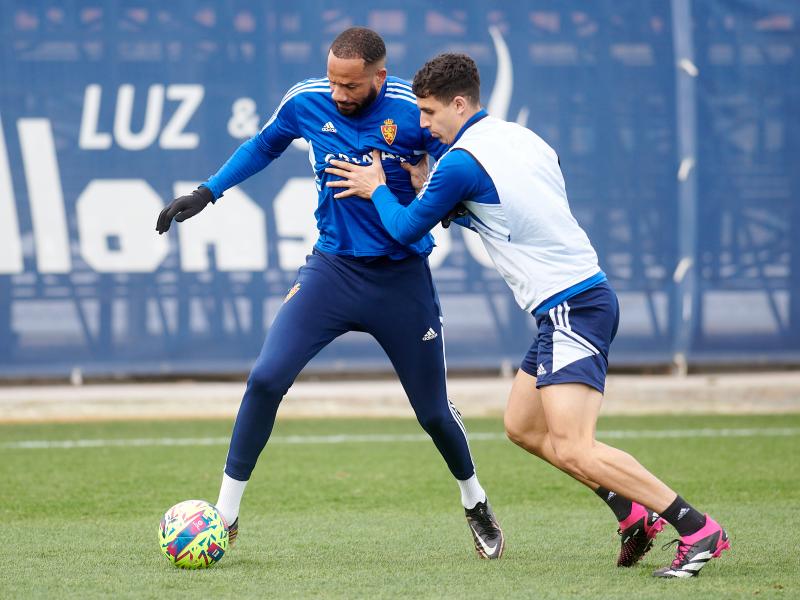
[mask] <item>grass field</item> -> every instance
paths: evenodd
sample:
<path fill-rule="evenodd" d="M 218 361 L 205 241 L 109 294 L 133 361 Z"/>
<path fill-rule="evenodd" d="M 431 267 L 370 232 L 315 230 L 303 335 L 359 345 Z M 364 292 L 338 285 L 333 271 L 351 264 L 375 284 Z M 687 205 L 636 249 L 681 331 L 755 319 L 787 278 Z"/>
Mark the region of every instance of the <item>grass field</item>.
<path fill-rule="evenodd" d="M 800 597 L 800 415 L 693 418 L 606 418 L 598 428 L 612 434 L 606 440 L 633 453 L 699 508 L 711 511 L 729 530 L 734 548 L 692 580 L 654 580 L 649 574 L 672 559 L 674 551 L 659 548 L 675 536 L 669 527 L 640 565 L 626 571 L 614 567 L 619 542 L 612 513 L 588 490 L 504 440 L 500 419 L 468 420 L 469 432 L 481 435 L 471 443 L 480 476 L 507 535 L 507 550 L 500 562 L 476 559 L 455 485 L 432 444 L 417 437 L 422 431 L 411 420 L 280 420 L 244 497 L 239 541 L 218 566 L 206 571 L 181 571 L 171 567 L 159 552 L 155 536 L 162 511 L 181 499 L 202 498 L 215 502 L 231 425 L 230 421 L 139 422 L 0 426 L 0 519 L 4 540 L 0 570 L 0 598 L 128 597 L 133 598 L 287 597 L 438 598 L 583 598 Z M 747 436 L 668 437 L 670 430 L 703 428 L 752 430 Z M 118 445 L 30 448 L 19 441 L 116 440 Z M 168 437 L 177 445 L 152 445 Z M 349 437 L 387 435 L 387 440 Z"/>

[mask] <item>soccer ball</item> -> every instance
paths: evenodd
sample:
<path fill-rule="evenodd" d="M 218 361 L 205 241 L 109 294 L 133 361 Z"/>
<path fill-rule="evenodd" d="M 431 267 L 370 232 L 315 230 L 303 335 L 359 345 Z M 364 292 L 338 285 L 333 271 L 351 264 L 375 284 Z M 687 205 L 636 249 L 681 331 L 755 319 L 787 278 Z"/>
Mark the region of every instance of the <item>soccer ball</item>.
<path fill-rule="evenodd" d="M 161 551 L 170 562 L 177 567 L 187 569 L 207 568 L 220 561 L 228 547 L 228 532 L 225 521 L 217 509 L 209 503 L 201 500 L 188 500 L 176 504 L 167 511 L 161 520 L 158 534 Z"/>

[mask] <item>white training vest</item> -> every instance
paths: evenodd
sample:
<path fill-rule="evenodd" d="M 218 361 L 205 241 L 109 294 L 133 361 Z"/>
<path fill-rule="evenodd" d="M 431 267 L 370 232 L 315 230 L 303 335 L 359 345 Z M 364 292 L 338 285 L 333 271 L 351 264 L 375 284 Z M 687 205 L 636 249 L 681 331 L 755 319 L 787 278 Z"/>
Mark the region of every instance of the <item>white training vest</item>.
<path fill-rule="evenodd" d="M 550 297 L 598 273 L 599 269 L 597 256 L 586 234 L 570 212 L 563 178 L 555 151 L 532 131 L 518 124 L 487 116 L 469 127 L 451 149 L 465 149 L 481 164 L 496 188 L 501 204 L 488 204 L 471 201 L 463 202 L 475 218 L 470 218 L 470 227 L 478 232 L 497 269 L 511 288 L 518 304 L 528 312 Z"/>

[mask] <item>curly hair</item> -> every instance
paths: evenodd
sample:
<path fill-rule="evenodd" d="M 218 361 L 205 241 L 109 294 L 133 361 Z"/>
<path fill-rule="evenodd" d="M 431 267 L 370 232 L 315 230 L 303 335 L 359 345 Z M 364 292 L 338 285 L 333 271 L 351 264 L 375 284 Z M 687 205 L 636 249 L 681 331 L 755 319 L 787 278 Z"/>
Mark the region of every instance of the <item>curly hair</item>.
<path fill-rule="evenodd" d="M 336 58 L 351 59 L 363 59 L 366 65 L 373 65 L 386 57 L 386 46 L 381 36 L 374 31 L 364 27 L 351 27 L 338 35 L 331 45 L 330 50 Z"/>
<path fill-rule="evenodd" d="M 465 54 L 447 53 L 441 54 L 430 60 L 417 72 L 413 80 L 412 89 L 415 95 L 421 98 L 432 96 L 441 102 L 448 103 L 456 96 L 463 96 L 475 104 L 480 104 L 480 77 L 478 69 L 473 59 Z"/>

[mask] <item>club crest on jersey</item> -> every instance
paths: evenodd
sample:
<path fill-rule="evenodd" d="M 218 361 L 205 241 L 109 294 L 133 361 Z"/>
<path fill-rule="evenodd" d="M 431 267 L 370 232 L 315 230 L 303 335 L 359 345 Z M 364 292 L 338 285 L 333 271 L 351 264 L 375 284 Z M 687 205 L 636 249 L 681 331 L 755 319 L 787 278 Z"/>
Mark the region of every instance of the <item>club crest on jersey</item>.
<path fill-rule="evenodd" d="M 299 290 L 301 286 L 301 284 L 300 283 L 296 283 L 288 292 L 284 299 L 283 304 L 287 303 Z"/>
<path fill-rule="evenodd" d="M 386 119 L 380 129 L 384 139 L 390 146 L 393 143 L 396 137 L 397 131 L 397 124 L 391 119 Z"/>

